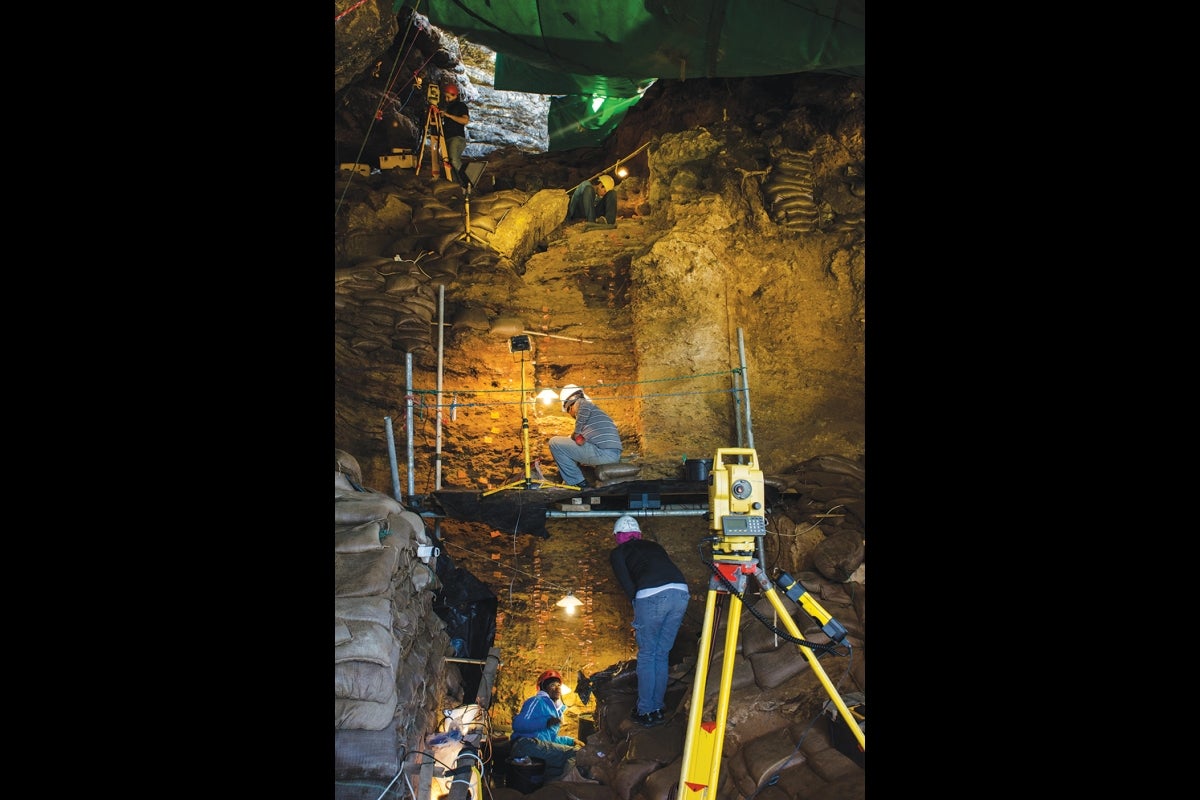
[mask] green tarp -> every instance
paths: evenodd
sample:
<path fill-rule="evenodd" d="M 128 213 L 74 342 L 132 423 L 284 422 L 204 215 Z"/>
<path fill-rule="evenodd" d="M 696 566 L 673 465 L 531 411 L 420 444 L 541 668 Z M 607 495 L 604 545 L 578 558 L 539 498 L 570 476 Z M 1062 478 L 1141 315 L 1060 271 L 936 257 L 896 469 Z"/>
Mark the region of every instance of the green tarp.
<path fill-rule="evenodd" d="M 518 59 L 496 54 L 495 87 L 510 91 L 519 91 L 552 95 L 547 127 L 550 151 L 561 151 L 584 147 L 598 146 L 615 130 L 628 110 L 639 101 L 643 93 L 656 79 L 637 81 L 623 77 L 589 76 L 550 72 Z"/>
<path fill-rule="evenodd" d="M 497 52 L 496 89 L 553 95 L 549 145 L 553 151 L 585 145 L 565 143 L 589 138 L 588 145 L 599 144 L 655 78 L 751 77 L 816 71 L 865 77 L 865 0 L 610 0 L 583 3 L 573 0 L 429 0 L 415 7 L 435 25 Z"/>

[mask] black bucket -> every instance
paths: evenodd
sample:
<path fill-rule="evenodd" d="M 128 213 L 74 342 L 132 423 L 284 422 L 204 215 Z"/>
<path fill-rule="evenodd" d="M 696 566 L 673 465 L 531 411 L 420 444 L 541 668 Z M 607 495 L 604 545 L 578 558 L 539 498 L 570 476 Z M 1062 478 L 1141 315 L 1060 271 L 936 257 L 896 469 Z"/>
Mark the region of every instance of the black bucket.
<path fill-rule="evenodd" d="M 578 734 L 576 737 L 577 741 L 586 742 L 588 738 L 596 732 L 596 726 L 593 713 L 581 714 L 578 719 Z"/>
<path fill-rule="evenodd" d="M 688 459 L 684 464 L 687 481 L 707 481 L 713 463 L 713 459 Z"/>
<path fill-rule="evenodd" d="M 529 757 L 527 763 L 519 763 L 510 758 L 506 761 L 508 772 L 508 787 L 513 788 L 524 794 L 532 793 L 544 785 L 545 777 L 545 760 Z"/>

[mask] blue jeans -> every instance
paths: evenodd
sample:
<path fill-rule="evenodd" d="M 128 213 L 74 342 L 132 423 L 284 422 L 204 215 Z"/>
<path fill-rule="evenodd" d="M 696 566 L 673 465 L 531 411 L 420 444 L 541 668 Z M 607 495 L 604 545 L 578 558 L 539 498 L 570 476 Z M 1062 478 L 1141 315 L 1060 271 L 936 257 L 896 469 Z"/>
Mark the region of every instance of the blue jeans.
<path fill-rule="evenodd" d="M 548 446 L 552 457 L 557 467 L 562 483 L 570 485 L 576 485 L 585 479 L 578 464 L 595 465 L 618 463 L 622 452 L 613 450 L 600 450 L 589 442 L 579 445 L 569 436 L 554 436 L 550 438 Z"/>
<path fill-rule="evenodd" d="M 572 770 L 576 764 L 577 748 L 565 745 L 527 737 L 522 737 L 511 744 L 510 754 L 515 757 L 525 757 L 538 758 L 544 760 L 546 765 L 544 775 L 547 781 L 561 777 Z"/>
<path fill-rule="evenodd" d="M 595 212 L 596 194 L 594 186 L 590 182 L 578 186 L 571 196 L 566 220 L 579 219 L 585 219 L 589 222 L 595 222 Z"/>
<path fill-rule="evenodd" d="M 447 157 L 451 164 L 456 177 L 461 174 L 462 166 L 462 154 L 466 148 L 467 142 L 465 137 L 448 137 L 446 141 L 447 149 Z"/>
<path fill-rule="evenodd" d="M 669 656 L 689 602 L 689 593 L 675 589 L 668 589 L 648 597 L 634 600 L 634 622 L 635 638 L 638 649 L 636 670 L 638 689 L 637 710 L 639 714 L 646 714 L 665 707 L 665 699 L 669 678 Z"/>

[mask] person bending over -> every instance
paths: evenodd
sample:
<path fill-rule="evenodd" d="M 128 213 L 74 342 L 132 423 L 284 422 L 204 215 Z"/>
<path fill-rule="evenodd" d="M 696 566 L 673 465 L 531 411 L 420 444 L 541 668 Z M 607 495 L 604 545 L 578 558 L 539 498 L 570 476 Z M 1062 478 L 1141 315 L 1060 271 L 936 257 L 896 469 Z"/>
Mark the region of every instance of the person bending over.
<path fill-rule="evenodd" d="M 617 217 L 617 195 L 613 178 L 606 174 L 593 181 L 583 181 L 572 191 L 566 221 L 583 219 L 590 223 L 600 222 L 615 226 Z"/>
<path fill-rule="evenodd" d="M 573 737 L 558 735 L 566 705 L 562 702 L 562 678 L 559 672 L 547 669 L 537 679 L 538 692 L 524 701 L 520 711 L 513 719 L 510 754 L 515 757 L 530 757 L 545 760 L 545 777 L 547 781 L 564 777 L 574 769 L 577 751 L 577 742 Z"/>
<path fill-rule="evenodd" d="M 633 604 L 634 616 L 633 625 L 637 647 L 636 667 L 638 698 L 631 717 L 646 728 L 665 722 L 665 696 L 669 680 L 669 655 L 686 612 L 690 596 L 688 584 L 682 572 L 659 543 L 642 539 L 639 524 L 633 516 L 625 515 L 615 521 L 613 532 L 617 545 L 610 553 L 610 563 L 618 582 Z"/>
<path fill-rule="evenodd" d="M 575 419 L 575 426 L 571 436 L 554 436 L 549 439 L 549 450 L 557 466 L 562 483 L 584 489 L 591 488 L 585 479 L 579 465 L 600 465 L 620 462 L 622 450 L 622 444 L 618 430 L 612 418 L 592 401 L 579 386 L 571 384 L 561 389 L 560 396 L 563 410 Z"/>

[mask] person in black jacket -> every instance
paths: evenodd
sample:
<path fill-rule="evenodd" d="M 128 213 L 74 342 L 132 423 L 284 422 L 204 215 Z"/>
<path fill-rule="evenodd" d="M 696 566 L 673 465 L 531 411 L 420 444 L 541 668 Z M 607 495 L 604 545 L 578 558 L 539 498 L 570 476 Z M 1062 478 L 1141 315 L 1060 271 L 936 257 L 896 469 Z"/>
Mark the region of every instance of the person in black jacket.
<path fill-rule="evenodd" d="M 646 727 L 665 722 L 665 696 L 669 679 L 669 655 L 684 617 L 690 597 L 688 584 L 684 575 L 660 544 L 642 539 L 639 524 L 633 516 L 625 515 L 616 520 L 613 532 L 618 546 L 610 552 L 610 562 L 619 584 L 633 603 L 635 637 L 638 650 L 636 668 L 638 691 L 638 700 L 632 714 L 633 720 Z"/>
<path fill-rule="evenodd" d="M 469 107 L 460 97 L 460 91 L 456 84 L 451 83 L 445 87 L 443 94 L 446 104 L 444 108 L 437 106 L 433 107 L 435 113 L 441 116 L 447 151 L 447 156 L 451 164 L 452 177 L 466 189 L 467 178 L 463 170 L 462 154 L 467 145 L 465 126 L 470 123 Z"/>

